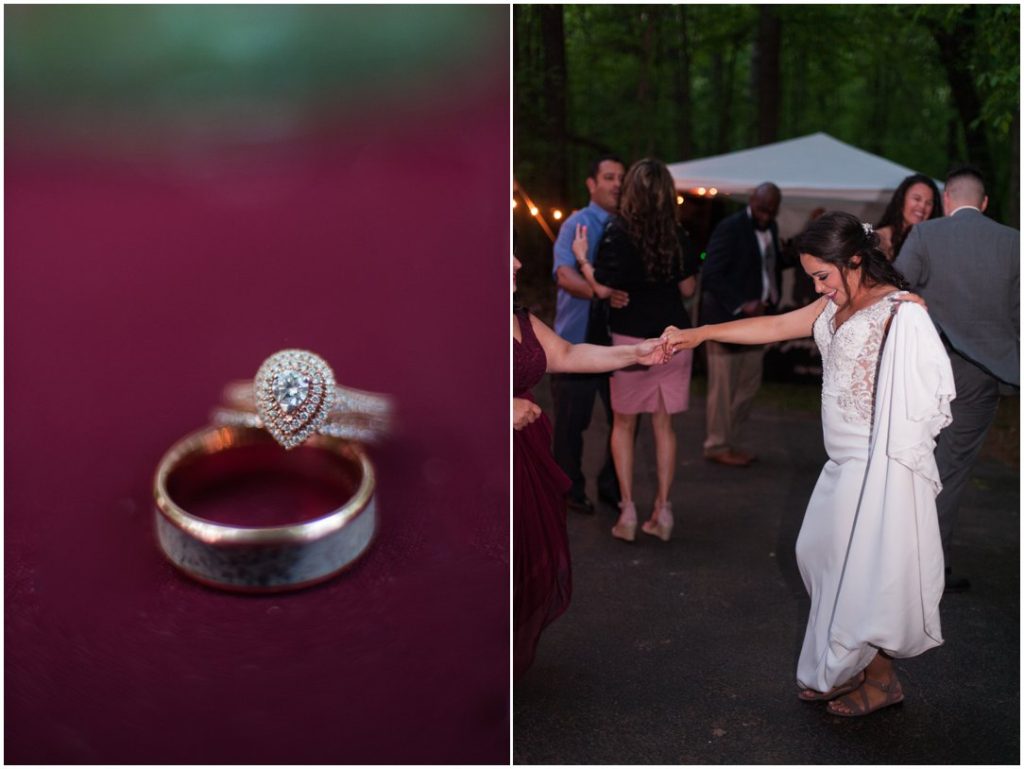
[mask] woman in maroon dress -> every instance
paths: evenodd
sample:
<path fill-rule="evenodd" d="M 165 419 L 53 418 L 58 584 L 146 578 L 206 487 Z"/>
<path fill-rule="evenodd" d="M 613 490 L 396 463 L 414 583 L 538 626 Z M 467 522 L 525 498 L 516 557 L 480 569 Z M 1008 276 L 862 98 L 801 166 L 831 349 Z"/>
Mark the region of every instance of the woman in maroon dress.
<path fill-rule="evenodd" d="M 566 492 L 570 483 L 551 455 L 551 430 L 549 421 L 534 401 L 530 391 L 540 380 L 545 372 L 601 372 L 638 364 L 649 365 L 664 363 L 667 358 L 660 339 L 648 339 L 636 344 L 608 347 L 586 344 L 571 345 L 526 310 L 518 310 L 513 315 L 513 562 L 514 668 L 518 676 L 532 665 L 537 642 L 544 627 L 562 614 L 568 606 L 571 594 L 571 571 L 566 525 Z M 520 262 L 513 257 L 513 291 Z"/>

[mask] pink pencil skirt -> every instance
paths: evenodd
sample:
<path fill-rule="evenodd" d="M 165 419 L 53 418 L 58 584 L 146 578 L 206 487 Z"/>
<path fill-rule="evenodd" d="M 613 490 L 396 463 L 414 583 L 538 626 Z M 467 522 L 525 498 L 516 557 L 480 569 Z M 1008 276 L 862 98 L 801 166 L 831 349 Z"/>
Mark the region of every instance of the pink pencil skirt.
<path fill-rule="evenodd" d="M 675 354 L 668 363 L 649 367 L 635 366 L 613 372 L 610 381 L 611 406 L 614 412 L 625 414 L 654 413 L 659 410 L 659 406 L 662 402 L 668 413 L 672 414 L 688 410 L 693 356 L 693 350 L 684 350 Z M 613 346 L 635 344 L 645 340 L 628 336 L 612 333 Z"/>

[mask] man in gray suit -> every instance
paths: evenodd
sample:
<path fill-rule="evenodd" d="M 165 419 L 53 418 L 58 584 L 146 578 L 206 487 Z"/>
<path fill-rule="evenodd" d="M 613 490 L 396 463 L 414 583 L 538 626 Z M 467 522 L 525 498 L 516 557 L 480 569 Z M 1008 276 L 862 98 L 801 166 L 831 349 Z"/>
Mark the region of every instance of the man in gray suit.
<path fill-rule="evenodd" d="M 895 262 L 914 290 L 926 299 L 929 312 L 950 354 L 957 395 L 951 406 L 953 423 L 940 433 L 935 454 L 943 488 L 936 501 L 946 563 L 946 591 L 966 590 L 970 583 L 950 569 L 950 542 L 961 496 L 996 413 L 1001 382 L 1019 388 L 1019 277 L 1020 265 L 1019 232 L 983 216 L 988 202 L 981 173 L 970 166 L 949 173 L 942 198 L 947 216 L 915 224 Z"/>

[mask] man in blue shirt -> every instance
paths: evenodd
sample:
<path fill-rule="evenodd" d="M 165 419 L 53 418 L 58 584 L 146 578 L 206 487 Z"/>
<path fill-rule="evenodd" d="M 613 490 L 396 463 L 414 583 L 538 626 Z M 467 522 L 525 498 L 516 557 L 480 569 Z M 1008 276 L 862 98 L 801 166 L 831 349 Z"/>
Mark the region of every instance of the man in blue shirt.
<path fill-rule="evenodd" d="M 588 260 L 593 264 L 597 248 L 610 215 L 616 211 L 625 167 L 617 157 L 607 155 L 595 159 L 586 182 L 590 197 L 589 205 L 569 216 L 563 224 L 554 246 L 553 273 L 558 289 L 554 330 L 570 343 L 607 342 L 593 337 L 588 326 L 591 304 L 598 301 L 589 285 L 578 270 L 572 247 L 577 225 L 586 225 L 588 240 Z M 553 455 L 573 483 L 568 496 L 568 506 L 576 511 L 592 513 L 595 509 L 585 493 L 585 479 L 581 471 L 582 435 L 590 423 L 595 395 L 600 396 L 604 404 L 610 427 L 612 417 L 607 373 L 601 374 L 560 374 L 552 376 L 552 388 L 555 402 Z M 621 499 L 609 445 L 606 447 L 606 458 L 598 479 L 598 495 L 601 500 L 614 505 Z M 626 293 L 616 291 L 610 300 L 613 306 L 623 306 L 628 300 Z"/>

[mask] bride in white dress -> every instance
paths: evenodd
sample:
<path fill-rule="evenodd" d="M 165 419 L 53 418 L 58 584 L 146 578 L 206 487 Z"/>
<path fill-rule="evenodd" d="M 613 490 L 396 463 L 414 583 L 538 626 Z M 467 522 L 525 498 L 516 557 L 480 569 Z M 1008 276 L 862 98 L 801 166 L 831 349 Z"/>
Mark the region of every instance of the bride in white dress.
<path fill-rule="evenodd" d="M 933 456 L 936 435 L 950 422 L 949 402 L 955 395 L 949 359 L 919 297 L 900 290 L 906 284 L 878 247 L 878 235 L 851 215 L 835 211 L 816 220 L 794 241 L 804 268 L 822 297 L 808 306 L 783 315 L 765 316 L 685 330 L 667 329 L 663 337 L 673 350 L 694 348 L 706 340 L 740 344 L 760 344 L 813 336 L 823 358 L 822 419 L 825 446 L 829 457 L 811 497 L 796 545 L 798 566 L 812 602 L 797 671 L 801 700 L 827 700 L 830 714 L 857 717 L 902 701 L 903 693 L 891 660 L 914 656 L 942 643 L 938 606 L 944 583 L 943 558 L 934 499 L 941 487 Z"/>

